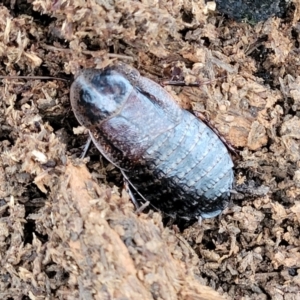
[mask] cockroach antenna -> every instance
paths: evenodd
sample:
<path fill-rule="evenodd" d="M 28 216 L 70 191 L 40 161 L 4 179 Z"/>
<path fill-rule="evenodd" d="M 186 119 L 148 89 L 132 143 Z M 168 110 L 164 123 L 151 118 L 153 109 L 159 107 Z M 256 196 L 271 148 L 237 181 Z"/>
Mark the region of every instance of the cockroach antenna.
<path fill-rule="evenodd" d="M 0 79 L 18 79 L 35 80 L 59 80 L 67 82 L 71 81 L 68 79 L 58 77 L 44 76 L 28 76 L 10 75 L 6 75 L 4 76 L 0 75 Z"/>
<path fill-rule="evenodd" d="M 227 78 L 227 75 L 225 75 L 220 77 L 219 77 L 213 80 L 204 81 L 200 81 L 200 80 L 195 82 L 189 83 L 187 83 L 183 80 L 175 80 L 173 79 L 169 80 L 165 80 L 161 82 L 161 85 L 165 86 L 166 85 L 182 86 L 193 87 L 198 87 L 215 82 L 224 78 Z"/>

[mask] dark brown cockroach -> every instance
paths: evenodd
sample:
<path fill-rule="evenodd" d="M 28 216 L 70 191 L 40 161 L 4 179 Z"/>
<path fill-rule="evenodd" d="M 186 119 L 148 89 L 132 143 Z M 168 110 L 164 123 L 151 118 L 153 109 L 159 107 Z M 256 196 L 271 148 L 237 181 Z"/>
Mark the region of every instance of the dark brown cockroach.
<path fill-rule="evenodd" d="M 180 108 L 166 91 L 159 85 L 151 80 L 141 76 L 137 70 L 125 64 L 119 63 L 101 70 L 89 69 L 81 72 L 72 84 L 70 94 L 72 108 L 79 123 L 87 128 L 95 145 L 108 160 L 121 170 L 130 183 L 140 195 L 145 195 L 152 205 L 173 216 L 189 220 L 197 218 L 211 218 L 221 213 L 228 203 L 233 182 L 233 162 L 225 146 L 213 131 L 189 112 Z"/>

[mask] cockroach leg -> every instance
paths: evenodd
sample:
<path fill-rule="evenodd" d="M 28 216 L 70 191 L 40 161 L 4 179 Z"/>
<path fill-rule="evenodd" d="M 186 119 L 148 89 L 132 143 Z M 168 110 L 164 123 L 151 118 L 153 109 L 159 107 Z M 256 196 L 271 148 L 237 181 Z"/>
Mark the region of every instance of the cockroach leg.
<path fill-rule="evenodd" d="M 146 202 L 144 203 L 149 202 L 137 189 L 134 185 L 129 179 L 128 177 L 123 170 L 121 170 L 122 176 L 123 174 L 124 181 L 128 183 L 136 192 L 136 193 Z M 132 192 L 131 191 L 129 186 L 130 193 L 128 194 L 132 195 L 132 200 L 138 210 L 139 206 L 136 202 L 135 197 L 134 197 Z"/>
<path fill-rule="evenodd" d="M 91 136 L 89 135 L 88 139 L 85 145 L 84 146 L 83 152 L 82 153 L 80 157 L 82 159 L 85 157 L 90 147 L 92 140 Z"/>
<path fill-rule="evenodd" d="M 138 211 L 140 207 L 134 195 L 131 190 L 129 185 L 130 185 L 129 181 L 124 177 L 124 186 L 126 191 L 129 195 L 136 209 L 136 211 Z"/>
<path fill-rule="evenodd" d="M 122 174 L 124 179 L 125 187 L 126 189 L 128 186 L 128 194 L 130 195 L 131 199 L 134 204 L 136 208 L 136 212 L 137 214 L 141 213 L 144 209 L 150 205 L 154 210 L 159 211 L 161 211 L 160 210 L 147 200 L 137 189 L 134 185 L 129 179 L 125 172 L 121 169 L 121 174 Z M 131 190 L 132 187 L 135 191 L 143 201 L 145 201 L 139 208 L 139 206 L 132 191 Z M 169 217 L 173 218 L 175 217 L 171 215 L 166 213 L 164 214 Z"/>
<path fill-rule="evenodd" d="M 150 204 L 150 202 L 148 201 L 144 203 L 143 203 L 140 208 L 139 207 L 136 211 L 136 214 L 139 214 L 143 212 Z"/>
<path fill-rule="evenodd" d="M 203 219 L 200 215 L 198 218 L 198 225 L 201 226 L 202 224 Z"/>

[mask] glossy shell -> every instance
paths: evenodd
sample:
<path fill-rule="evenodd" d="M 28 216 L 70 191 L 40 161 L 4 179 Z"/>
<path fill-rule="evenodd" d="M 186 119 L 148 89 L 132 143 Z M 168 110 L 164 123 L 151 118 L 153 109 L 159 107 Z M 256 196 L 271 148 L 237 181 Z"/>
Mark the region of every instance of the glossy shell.
<path fill-rule="evenodd" d="M 212 130 L 190 113 L 180 108 L 163 88 L 151 80 L 141 76 L 137 70 L 127 65 L 119 63 L 103 70 L 85 70 L 76 78 L 71 87 L 71 102 L 73 110 L 80 124 L 88 128 L 95 145 L 105 157 L 123 171 L 134 185 L 154 206 L 171 215 L 189 220 L 200 217 L 209 218 L 220 214 L 227 205 L 233 182 L 233 165 L 232 160 L 225 146 Z"/>

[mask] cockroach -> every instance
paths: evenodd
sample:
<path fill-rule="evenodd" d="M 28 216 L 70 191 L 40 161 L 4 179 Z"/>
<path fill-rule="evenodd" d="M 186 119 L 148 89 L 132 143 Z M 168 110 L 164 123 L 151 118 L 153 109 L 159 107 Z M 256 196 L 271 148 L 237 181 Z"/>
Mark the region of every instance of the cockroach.
<path fill-rule="evenodd" d="M 89 130 L 92 141 L 104 157 L 114 165 L 119 168 L 131 185 L 134 194 L 146 198 L 153 206 L 174 217 L 189 220 L 214 217 L 220 214 L 228 204 L 233 183 L 233 163 L 226 147 L 214 132 L 194 115 L 179 107 L 171 96 L 157 83 L 140 75 L 136 69 L 124 63 L 116 63 L 101 70 L 95 69 L 82 70 L 71 85 L 70 94 L 71 105 L 78 122 Z"/>

